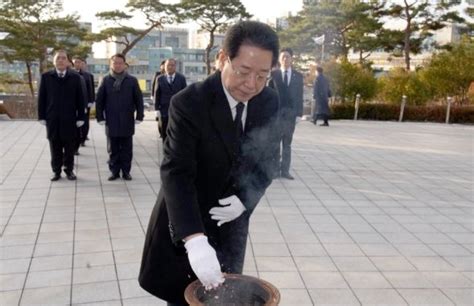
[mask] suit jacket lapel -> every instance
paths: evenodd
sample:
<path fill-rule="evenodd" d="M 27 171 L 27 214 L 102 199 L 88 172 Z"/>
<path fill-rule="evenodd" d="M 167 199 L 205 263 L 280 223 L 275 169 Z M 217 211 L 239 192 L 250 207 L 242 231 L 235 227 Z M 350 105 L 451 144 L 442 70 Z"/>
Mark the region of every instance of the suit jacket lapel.
<path fill-rule="evenodd" d="M 225 94 L 222 87 L 220 75 L 218 76 L 216 76 L 211 85 L 214 90 L 213 95 L 213 102 L 210 107 L 210 116 L 213 123 L 218 133 L 225 145 L 227 151 L 232 161 L 235 157 L 236 149 L 236 138 L 231 110 Z"/>

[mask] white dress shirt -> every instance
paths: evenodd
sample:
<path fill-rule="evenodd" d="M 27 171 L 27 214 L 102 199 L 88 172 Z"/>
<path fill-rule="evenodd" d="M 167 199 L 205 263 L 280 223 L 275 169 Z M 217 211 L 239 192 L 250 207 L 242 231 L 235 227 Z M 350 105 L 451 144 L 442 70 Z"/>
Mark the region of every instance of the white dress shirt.
<path fill-rule="evenodd" d="M 282 67 L 281 69 L 280 67 L 282 75 L 282 79 L 284 82 L 285 75 L 285 71 L 287 72 L 288 76 L 288 83 L 286 85 L 288 86 L 291 82 L 291 74 L 292 70 L 290 66 L 289 68 L 285 70 L 286 69 Z"/>
<path fill-rule="evenodd" d="M 237 114 L 237 110 L 236 108 L 238 103 L 240 102 L 244 103 L 244 107 L 242 115 L 242 126 L 245 131 L 245 125 L 247 114 L 247 107 L 248 101 L 238 101 L 233 98 L 227 90 L 223 83 L 222 84 L 223 88 L 230 108 L 232 113 L 232 117 L 234 121 Z"/>

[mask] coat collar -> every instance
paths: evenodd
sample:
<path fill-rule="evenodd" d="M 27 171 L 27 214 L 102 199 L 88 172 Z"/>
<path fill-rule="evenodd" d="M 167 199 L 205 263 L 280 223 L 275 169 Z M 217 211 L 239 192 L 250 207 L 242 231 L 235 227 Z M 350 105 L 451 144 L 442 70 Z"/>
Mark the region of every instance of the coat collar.
<path fill-rule="evenodd" d="M 213 124 L 222 140 L 231 159 L 234 159 L 237 147 L 233 121 L 231 110 L 222 86 L 220 71 L 216 73 L 212 75 L 208 79 L 212 97 L 212 102 L 210 106 L 210 116 Z"/>
<path fill-rule="evenodd" d="M 211 95 L 210 116 L 213 124 L 222 140 L 231 159 L 235 159 L 237 151 L 237 141 L 234 128 L 234 124 L 231 110 L 223 88 L 220 72 L 216 72 L 208 78 L 209 84 L 206 88 L 208 89 Z M 252 133 L 252 131 L 258 121 L 259 107 L 258 99 L 258 95 L 247 101 L 247 114 L 244 131 L 244 142 L 250 140 Z"/>

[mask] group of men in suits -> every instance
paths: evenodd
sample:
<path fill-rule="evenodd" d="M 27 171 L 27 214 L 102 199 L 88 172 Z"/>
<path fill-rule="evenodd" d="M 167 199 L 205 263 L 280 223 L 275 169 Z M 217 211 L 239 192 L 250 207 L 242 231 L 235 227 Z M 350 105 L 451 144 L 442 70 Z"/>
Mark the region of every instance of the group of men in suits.
<path fill-rule="evenodd" d="M 78 154 L 79 146 L 85 144 L 89 128 L 89 111 L 95 100 L 93 76 L 84 70 L 85 60 L 74 56 L 73 63 L 75 69 L 72 70 L 67 52 L 63 50 L 57 50 L 53 58 L 54 69 L 45 73 L 41 77 L 38 99 L 38 118 L 41 124 L 45 125 L 51 153 L 51 165 L 53 173 L 51 181 L 60 180 L 62 169 L 69 180 L 77 180 L 74 171 L 74 153 Z M 143 121 L 144 111 L 142 94 L 136 78 L 127 73 L 125 57 L 120 54 L 112 55 L 110 73 L 103 80 L 98 90 L 96 111 L 99 124 L 106 125 L 106 133 L 111 143 L 109 167 L 112 174 L 108 180 L 116 180 L 122 170 L 122 177 L 126 180 L 132 180 L 130 173 L 133 145 L 134 124 Z M 136 112 L 136 121 L 134 117 Z"/>

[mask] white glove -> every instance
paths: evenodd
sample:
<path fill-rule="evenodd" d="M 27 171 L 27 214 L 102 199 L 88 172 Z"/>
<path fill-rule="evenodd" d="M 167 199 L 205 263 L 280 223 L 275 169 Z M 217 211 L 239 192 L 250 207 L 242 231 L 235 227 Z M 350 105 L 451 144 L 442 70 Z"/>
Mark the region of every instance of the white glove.
<path fill-rule="evenodd" d="M 295 120 L 295 124 L 297 124 L 303 119 L 301 117 L 297 116 Z"/>
<path fill-rule="evenodd" d="M 105 126 L 105 121 L 104 120 L 102 121 L 98 121 L 99 124 L 103 126 L 104 124 Z"/>
<path fill-rule="evenodd" d="M 192 269 L 205 288 L 207 290 L 218 287 L 222 283 L 224 282 L 224 278 L 220 269 L 220 265 L 215 251 L 208 242 L 207 237 L 203 235 L 199 235 L 188 240 L 184 245 L 188 254 L 188 259 Z"/>
<path fill-rule="evenodd" d="M 140 120 L 135 120 L 135 124 L 137 125 L 143 122 Z"/>
<path fill-rule="evenodd" d="M 94 102 L 89 102 L 87 106 L 89 107 L 87 108 L 92 108 L 94 104 Z"/>
<path fill-rule="evenodd" d="M 84 125 L 84 121 L 76 121 L 76 125 L 78 128 Z"/>
<path fill-rule="evenodd" d="M 39 123 L 42 125 L 46 125 L 46 120 L 39 120 Z"/>
<path fill-rule="evenodd" d="M 155 112 L 155 116 L 156 118 L 160 118 L 161 116 L 161 114 L 159 110 L 156 110 Z"/>
<path fill-rule="evenodd" d="M 220 205 L 225 207 L 213 207 L 209 212 L 211 215 L 211 219 L 218 220 L 217 226 L 220 226 L 225 223 L 232 221 L 240 216 L 246 209 L 238 197 L 234 195 L 231 196 L 218 201 Z"/>

